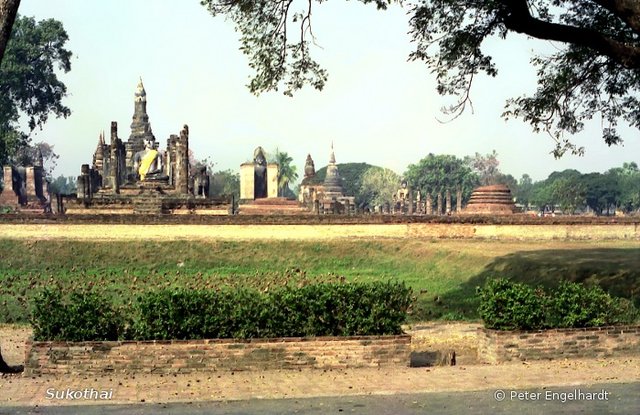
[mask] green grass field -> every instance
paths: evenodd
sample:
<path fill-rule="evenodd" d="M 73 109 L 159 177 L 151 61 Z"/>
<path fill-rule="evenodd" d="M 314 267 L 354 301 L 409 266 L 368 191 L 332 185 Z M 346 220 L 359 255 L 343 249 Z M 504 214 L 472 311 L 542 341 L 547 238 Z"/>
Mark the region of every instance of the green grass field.
<path fill-rule="evenodd" d="M 440 319 L 477 319 L 476 287 L 482 285 L 487 278 L 502 276 L 537 285 L 552 286 L 562 279 L 598 284 L 614 295 L 630 298 L 638 305 L 640 296 L 640 247 L 636 241 L 543 241 L 413 240 L 383 239 L 365 240 L 237 242 L 175 241 L 159 242 L 125 241 L 119 242 L 47 241 L 31 241 L 0 239 L 0 322 L 27 322 L 30 298 L 46 285 L 57 284 L 66 289 L 93 287 L 123 306 L 134 300 L 140 292 L 157 287 L 184 286 L 198 288 L 211 288 L 223 285 L 245 285 L 267 290 L 280 285 L 344 279 L 348 281 L 402 280 L 414 289 L 417 300 L 411 316 L 412 321 Z"/>

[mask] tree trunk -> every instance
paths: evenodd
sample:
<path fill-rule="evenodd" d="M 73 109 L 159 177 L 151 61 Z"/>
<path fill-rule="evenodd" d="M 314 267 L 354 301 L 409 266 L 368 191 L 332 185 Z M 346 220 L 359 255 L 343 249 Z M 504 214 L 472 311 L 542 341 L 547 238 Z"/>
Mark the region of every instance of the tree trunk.
<path fill-rule="evenodd" d="M 2 61 L 7 44 L 10 37 L 14 21 L 16 17 L 20 2 L 20 0 L 0 0 L 0 64 Z"/>

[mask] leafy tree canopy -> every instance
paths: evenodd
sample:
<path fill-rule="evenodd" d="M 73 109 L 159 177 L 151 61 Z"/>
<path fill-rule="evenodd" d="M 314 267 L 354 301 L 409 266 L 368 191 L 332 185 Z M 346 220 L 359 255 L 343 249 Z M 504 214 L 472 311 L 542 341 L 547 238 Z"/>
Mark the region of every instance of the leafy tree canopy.
<path fill-rule="evenodd" d="M 233 195 L 235 200 L 239 200 L 240 196 L 240 174 L 232 170 L 228 169 L 229 170 L 221 170 L 213 173 L 210 179 L 210 193 L 212 196 Z"/>
<path fill-rule="evenodd" d="M 448 189 L 454 197 L 458 186 L 462 189 L 463 195 L 463 200 L 467 200 L 473 189 L 479 185 L 479 177 L 469 166 L 465 160 L 460 159 L 453 155 L 438 155 L 430 154 L 417 163 L 409 165 L 405 177 L 408 181 L 410 186 L 415 190 L 420 190 L 422 195 L 430 194 L 434 196 L 441 193 L 444 194 Z"/>
<path fill-rule="evenodd" d="M 622 143 L 622 139 L 615 128 L 621 119 L 636 128 L 640 128 L 640 102 L 637 97 L 640 87 L 640 3 L 636 0 L 423 0 L 409 6 L 410 30 L 416 48 L 409 59 L 424 61 L 429 69 L 436 74 L 438 94 L 458 96 L 458 103 L 447 110 L 450 114 L 459 115 L 470 102 L 470 88 L 474 77 L 481 73 L 496 77 L 498 71 L 492 57 L 483 50 L 484 40 L 493 37 L 505 38 L 509 33 L 520 33 L 535 38 L 560 42 L 558 51 L 550 56 L 538 56 L 531 63 L 537 67 L 538 87 L 534 94 L 508 100 L 504 117 L 519 117 L 531 125 L 536 132 L 545 131 L 557 142 L 553 153 L 558 158 L 568 151 L 581 155 L 584 150 L 565 136 L 582 130 L 586 121 L 596 117 L 601 118 L 603 140 L 610 145 Z M 307 84 L 321 90 L 327 79 L 327 73 L 311 56 L 310 41 L 314 40 L 312 28 L 312 8 L 323 0 L 308 0 L 301 12 L 294 0 L 200 0 L 213 15 L 224 15 L 234 21 L 241 37 L 241 49 L 249 58 L 249 65 L 256 72 L 248 88 L 254 93 L 275 90 L 283 84 L 288 95 Z M 382 9 L 401 0 L 359 0 Z"/>
<path fill-rule="evenodd" d="M 295 195 L 290 188 L 289 185 L 298 179 L 298 174 L 296 170 L 296 166 L 292 164 L 293 158 L 289 156 L 287 152 L 283 152 L 276 148 L 273 156 L 270 160 L 270 162 L 277 163 L 279 167 L 278 172 L 278 196 L 284 197 L 295 198 Z"/>
<path fill-rule="evenodd" d="M 0 65 L 0 163 L 4 163 L 22 147 L 28 144 L 30 134 L 34 129 L 43 125 L 51 113 L 57 117 L 68 117 L 71 111 L 61 103 L 67 93 L 66 86 L 58 78 L 56 69 L 65 72 L 70 70 L 71 52 L 63 47 L 69 38 L 60 21 L 49 19 L 37 22 L 32 18 L 19 16 L 14 23 L 11 37 L 7 45 L 4 57 Z M 23 131 L 18 124 L 21 116 L 26 118 L 29 127 Z"/>
<path fill-rule="evenodd" d="M 366 171 L 362 176 L 360 195 L 364 202 L 371 207 L 382 205 L 386 202 L 390 203 L 401 185 L 402 178 L 396 173 L 389 168 L 372 167 Z"/>
<path fill-rule="evenodd" d="M 72 176 L 66 176 L 60 175 L 51 181 L 50 186 L 50 192 L 58 194 L 71 194 L 77 192 L 77 181 L 76 177 Z"/>

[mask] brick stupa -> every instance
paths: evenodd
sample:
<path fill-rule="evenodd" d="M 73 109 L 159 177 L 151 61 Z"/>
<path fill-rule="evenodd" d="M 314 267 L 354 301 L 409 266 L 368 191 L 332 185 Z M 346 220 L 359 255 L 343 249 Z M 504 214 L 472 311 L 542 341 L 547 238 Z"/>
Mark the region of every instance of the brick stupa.
<path fill-rule="evenodd" d="M 466 207 L 463 212 L 465 214 L 502 215 L 509 215 L 514 213 L 516 209 L 510 189 L 505 184 L 494 185 L 478 187 L 474 190 Z"/>

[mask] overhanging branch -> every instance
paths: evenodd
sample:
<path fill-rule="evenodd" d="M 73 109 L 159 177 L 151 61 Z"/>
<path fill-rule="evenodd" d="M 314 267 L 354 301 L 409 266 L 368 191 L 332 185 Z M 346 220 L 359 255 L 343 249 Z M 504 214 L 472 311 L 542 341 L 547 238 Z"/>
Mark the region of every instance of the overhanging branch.
<path fill-rule="evenodd" d="M 503 0 L 503 22 L 508 29 L 540 39 L 551 40 L 574 44 L 594 50 L 613 59 L 628 69 L 640 69 L 640 49 L 638 45 L 620 42 L 605 36 L 601 33 L 591 29 L 572 26 L 544 21 L 533 17 L 529 10 L 527 0 Z M 613 0 L 601 0 L 612 2 Z"/>

